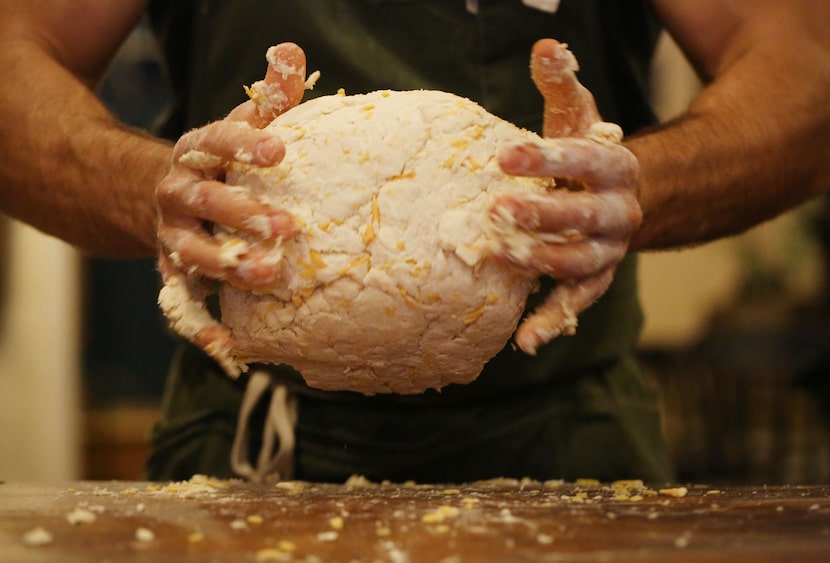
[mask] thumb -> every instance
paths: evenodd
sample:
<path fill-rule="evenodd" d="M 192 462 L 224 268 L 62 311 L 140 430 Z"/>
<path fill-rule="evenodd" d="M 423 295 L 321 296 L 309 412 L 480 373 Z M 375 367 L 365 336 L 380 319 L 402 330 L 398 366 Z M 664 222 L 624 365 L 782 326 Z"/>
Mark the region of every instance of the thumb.
<path fill-rule="evenodd" d="M 578 63 L 572 52 L 568 50 L 566 45 L 553 39 L 542 39 L 533 46 L 531 53 L 531 75 L 544 100 L 544 127 L 543 136 L 548 137 L 584 136 L 593 123 L 601 121 L 593 96 L 577 79 L 575 74 L 579 67 Z"/>
<path fill-rule="evenodd" d="M 268 66 L 264 79 L 256 82 L 246 89 L 254 107 L 245 117 L 255 127 L 263 127 L 270 123 L 274 118 L 295 106 L 301 101 L 305 89 L 306 73 L 306 59 L 304 51 L 297 45 L 293 43 L 282 43 L 268 49 L 266 56 Z"/>

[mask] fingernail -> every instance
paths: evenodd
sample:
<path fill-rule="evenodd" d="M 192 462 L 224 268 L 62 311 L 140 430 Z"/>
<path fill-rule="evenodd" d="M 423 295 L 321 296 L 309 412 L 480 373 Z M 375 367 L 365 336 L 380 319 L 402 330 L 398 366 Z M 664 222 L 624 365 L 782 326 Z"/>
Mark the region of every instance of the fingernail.
<path fill-rule="evenodd" d="M 530 164 L 530 157 L 522 145 L 509 145 L 502 149 L 499 154 L 499 163 L 504 171 L 509 172 L 521 172 L 526 171 Z"/>
<path fill-rule="evenodd" d="M 276 280 L 279 272 L 277 265 L 260 259 L 249 259 L 241 262 L 236 272 L 240 279 L 254 287 L 264 286 Z"/>
<path fill-rule="evenodd" d="M 256 144 L 256 148 L 254 156 L 255 163 L 259 165 L 274 165 L 282 159 L 283 151 L 283 146 L 281 142 L 273 138 L 269 138 L 260 141 Z"/>

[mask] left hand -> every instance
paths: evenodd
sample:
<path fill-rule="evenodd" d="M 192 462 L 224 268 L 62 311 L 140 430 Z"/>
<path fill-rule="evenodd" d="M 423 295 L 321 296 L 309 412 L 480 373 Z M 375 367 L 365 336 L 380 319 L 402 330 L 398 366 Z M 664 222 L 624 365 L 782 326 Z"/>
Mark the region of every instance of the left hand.
<path fill-rule="evenodd" d="M 545 99 L 544 130 L 545 143 L 513 145 L 503 149 L 498 158 L 503 172 L 515 175 L 554 177 L 558 188 L 541 197 L 512 195 L 501 196 L 491 208 L 491 217 L 495 224 L 527 232 L 534 242 L 530 248 L 511 246 L 509 236 L 502 241 L 501 256 L 517 266 L 555 278 L 558 283 L 545 302 L 523 321 L 514 338 L 523 351 L 532 354 L 542 345 L 561 334 L 574 334 L 577 315 L 601 296 L 611 284 L 617 266 L 627 253 L 629 241 L 641 224 L 642 214 L 636 195 L 639 169 L 636 157 L 621 144 L 622 132 L 617 125 L 602 122 L 591 94 L 575 78 L 576 61 L 563 44 L 551 39 L 538 41 L 531 54 L 531 71 L 533 80 Z"/>

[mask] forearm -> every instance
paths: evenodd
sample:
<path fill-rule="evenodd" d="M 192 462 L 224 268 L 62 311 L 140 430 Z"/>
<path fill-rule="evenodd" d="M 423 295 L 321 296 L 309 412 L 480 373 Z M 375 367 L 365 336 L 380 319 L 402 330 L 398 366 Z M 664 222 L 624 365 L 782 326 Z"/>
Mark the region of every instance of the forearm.
<path fill-rule="evenodd" d="M 685 246 L 739 233 L 796 205 L 830 189 L 830 69 L 830 58 L 826 46 L 789 36 L 788 40 L 757 42 L 758 47 L 749 48 L 697 97 L 686 114 L 676 121 L 628 140 L 627 145 L 639 158 L 641 166 L 639 197 L 644 214 L 643 224 L 633 241 L 632 248 L 641 250 Z"/>
<path fill-rule="evenodd" d="M 4 155 L 0 162 L 0 208 L 7 214 L 92 253 L 117 256 L 150 256 L 156 252 L 155 236 L 156 228 L 155 187 L 169 168 L 171 148 L 168 144 L 123 127 L 109 113 L 90 90 L 35 45 L 21 42 L 4 45 L 0 55 L 0 72 L 8 78 L 0 87 L 0 142 Z"/>

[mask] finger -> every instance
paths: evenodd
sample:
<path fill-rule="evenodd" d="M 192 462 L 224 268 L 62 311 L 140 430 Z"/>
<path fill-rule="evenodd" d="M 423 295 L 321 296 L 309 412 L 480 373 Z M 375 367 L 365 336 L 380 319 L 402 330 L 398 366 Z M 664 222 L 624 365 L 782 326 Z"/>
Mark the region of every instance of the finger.
<path fill-rule="evenodd" d="M 157 189 L 157 200 L 163 215 L 167 218 L 179 216 L 187 216 L 223 225 L 235 230 L 241 230 L 255 234 L 265 240 L 271 240 L 283 236 L 291 236 L 295 231 L 295 224 L 291 215 L 285 211 L 273 209 L 250 194 L 247 190 L 211 180 L 201 180 L 193 173 L 184 172 L 172 174 L 162 180 Z"/>
<path fill-rule="evenodd" d="M 519 143 L 506 145 L 500 149 L 498 156 L 499 165 L 504 172 L 512 175 L 549 177 L 574 179 L 591 188 L 598 190 L 613 188 L 630 188 L 636 184 L 639 172 L 638 162 L 633 153 L 620 144 L 581 138 L 564 138 L 560 139 L 549 139 L 536 143 Z"/>
<path fill-rule="evenodd" d="M 560 283 L 547 298 L 519 327 L 515 335 L 515 340 L 518 347 L 526 353 L 534 355 L 539 347 L 561 335 L 571 335 L 575 333 L 577 324 L 577 315 L 589 306 L 605 292 L 613 279 L 614 268 L 610 268 L 594 276 L 580 280 Z"/>
<path fill-rule="evenodd" d="M 512 249 L 508 244 L 500 248 L 500 258 L 508 260 L 515 265 L 560 280 L 582 278 L 594 275 L 617 263 L 625 256 L 628 243 L 624 240 L 611 240 L 586 237 L 573 242 L 561 243 L 536 244 L 531 249 L 523 248 Z"/>
<path fill-rule="evenodd" d="M 578 82 L 575 74 L 579 67 L 576 59 L 564 44 L 552 39 L 542 39 L 533 46 L 531 53 L 531 75 L 544 100 L 544 137 L 580 136 L 586 133 L 592 124 L 601 120 L 592 94 Z"/>
<path fill-rule="evenodd" d="M 281 252 L 265 253 L 253 248 L 243 240 L 236 238 L 212 238 L 202 231 L 198 222 L 184 223 L 178 225 L 160 224 L 158 231 L 158 237 L 163 249 L 178 270 L 216 280 L 224 281 L 243 289 L 258 289 L 273 283 L 280 276 Z"/>
<path fill-rule="evenodd" d="M 249 122 L 256 127 L 264 127 L 276 117 L 300 103 L 305 90 L 306 72 L 306 59 L 305 54 L 299 46 L 293 43 L 283 43 L 278 45 L 270 47 L 266 53 L 266 58 L 268 65 L 264 79 L 253 84 L 248 89 L 248 93 L 256 108 L 256 112 L 249 116 Z"/>
<path fill-rule="evenodd" d="M 207 286 L 205 281 L 197 277 L 186 275 L 162 252 L 159 259 L 165 283 L 159 295 L 159 304 L 174 330 L 188 340 L 203 349 L 221 364 L 231 376 L 239 375 L 239 367 L 232 361 L 233 339 L 231 332 L 213 317 L 206 306 Z"/>
<path fill-rule="evenodd" d="M 527 195 L 509 194 L 496 198 L 490 210 L 490 218 L 497 230 L 501 231 L 510 228 L 542 233 L 562 233 L 566 236 L 571 233 L 579 233 L 586 236 L 597 235 L 612 239 L 626 238 L 639 227 L 642 221 L 642 211 L 633 193 L 622 191 L 607 191 L 601 194 L 585 191 L 568 191 L 562 190 L 543 195 Z"/>
<path fill-rule="evenodd" d="M 305 90 L 306 72 L 306 59 L 305 54 L 299 46 L 293 43 L 283 43 L 269 48 L 265 55 L 269 64 L 264 81 L 268 84 L 279 88 L 284 97 L 284 105 L 276 104 L 272 109 L 272 118 L 299 103 Z"/>
<path fill-rule="evenodd" d="M 162 281 L 166 283 L 173 275 L 184 275 L 185 272 L 181 269 L 169 255 L 164 252 L 159 252 L 158 262 L 158 266 Z"/>
<path fill-rule="evenodd" d="M 205 171 L 213 170 L 229 162 L 234 161 L 263 167 L 272 166 L 280 162 L 284 156 L 285 150 L 283 142 L 271 132 L 254 128 L 246 122 L 224 120 L 214 122 L 184 134 L 175 145 L 173 155 L 173 162 L 184 164 L 192 168 Z"/>
<path fill-rule="evenodd" d="M 256 104 L 250 99 L 237 106 L 229 112 L 225 119 L 229 121 L 239 121 L 246 122 L 254 127 L 259 128 L 260 119 L 258 115 L 258 110 Z"/>

